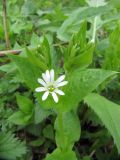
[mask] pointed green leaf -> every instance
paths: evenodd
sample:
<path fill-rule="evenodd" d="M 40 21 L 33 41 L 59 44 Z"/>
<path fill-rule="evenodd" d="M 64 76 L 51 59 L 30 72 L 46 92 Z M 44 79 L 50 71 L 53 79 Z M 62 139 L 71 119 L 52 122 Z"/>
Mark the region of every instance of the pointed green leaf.
<path fill-rule="evenodd" d="M 66 112 L 58 114 L 58 116 L 55 122 L 56 137 L 56 141 L 58 148 L 61 148 L 63 150 L 67 150 L 69 148 L 73 149 L 72 148 L 75 142 L 79 140 L 81 132 L 79 119 L 75 113 L 71 111 L 70 112 Z"/>
<path fill-rule="evenodd" d="M 95 7 L 85 7 L 81 8 L 81 7 L 72 12 L 69 16 L 63 23 L 57 32 L 57 36 L 60 40 L 65 41 L 69 41 L 69 40 L 71 36 L 69 33 L 71 33 L 71 30 L 70 29 L 74 26 L 78 27 L 78 31 L 79 29 L 80 24 L 84 19 L 88 18 L 93 17 L 104 14 L 105 13 L 111 12 L 110 11 L 114 8 L 108 5 L 105 6 Z"/>
<path fill-rule="evenodd" d="M 31 121 L 32 114 L 27 115 L 20 111 L 16 111 L 18 112 L 13 113 L 9 118 L 8 120 L 13 123 L 17 125 L 26 125 L 30 123 Z"/>
<path fill-rule="evenodd" d="M 20 110 L 25 114 L 31 114 L 33 112 L 34 106 L 34 105 L 31 100 L 25 97 L 26 96 L 17 95 L 17 103 L 19 107 Z"/>
<path fill-rule="evenodd" d="M 63 152 L 59 149 L 58 149 L 54 150 L 55 151 L 51 154 L 48 154 L 46 158 L 44 159 L 47 160 L 77 160 L 75 153 L 71 150 L 70 150 Z"/>
<path fill-rule="evenodd" d="M 38 85 L 37 80 L 39 76 L 40 78 L 41 72 L 42 71 L 31 63 L 29 61 L 27 58 L 13 55 L 8 56 L 14 61 L 18 68 L 18 69 L 22 76 L 27 86 L 31 88 L 33 91 Z"/>
<path fill-rule="evenodd" d="M 65 64 L 65 68 L 68 70 L 72 70 L 81 67 L 79 68 L 87 67 L 90 63 L 91 65 L 93 57 L 94 45 L 92 44 L 88 44 L 86 48 L 84 49 L 83 53 L 80 54 L 76 56 L 71 58 L 72 57 L 69 58 Z"/>
<path fill-rule="evenodd" d="M 9 132 L 8 133 L 4 133 L 0 132 L 0 159 L 9 160 L 7 159 L 12 160 L 16 160 L 16 158 L 21 157 L 25 154 L 26 154 L 27 150 L 24 142 L 20 142 L 17 138 L 13 137 L 15 136 Z"/>
<path fill-rule="evenodd" d="M 105 126 L 111 134 L 113 136 L 115 144 L 116 144 L 119 154 L 120 152 L 120 124 L 119 126 L 120 122 L 120 105 L 114 103 L 101 96 L 97 94 L 92 94 L 88 95 L 84 100 L 85 100 L 85 104 L 86 102 L 93 111 L 94 109 L 94 111 L 99 117 L 102 121 Z"/>
<path fill-rule="evenodd" d="M 36 51 L 31 51 L 27 49 L 26 50 L 26 54 L 27 52 L 28 59 L 31 63 L 37 67 L 39 67 L 41 71 L 43 71 L 47 70 L 48 67 L 47 66 L 44 62 L 43 63 L 38 55 L 38 57 L 34 54 L 36 53 L 32 53 Z"/>

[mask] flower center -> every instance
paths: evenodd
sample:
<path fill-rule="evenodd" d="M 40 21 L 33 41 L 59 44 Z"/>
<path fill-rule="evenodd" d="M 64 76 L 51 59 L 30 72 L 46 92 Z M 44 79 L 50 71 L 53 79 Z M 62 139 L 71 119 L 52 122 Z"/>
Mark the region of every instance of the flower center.
<path fill-rule="evenodd" d="M 49 91 L 52 92 L 55 90 L 54 86 L 52 85 L 48 87 Z"/>

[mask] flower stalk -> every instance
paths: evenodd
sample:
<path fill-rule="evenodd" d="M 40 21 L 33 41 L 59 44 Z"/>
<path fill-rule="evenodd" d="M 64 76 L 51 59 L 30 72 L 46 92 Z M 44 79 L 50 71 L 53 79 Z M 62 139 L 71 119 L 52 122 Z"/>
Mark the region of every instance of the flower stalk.
<path fill-rule="evenodd" d="M 66 146 L 65 143 L 64 131 L 63 122 L 63 113 L 61 112 L 59 112 L 58 115 L 57 119 L 58 117 L 58 125 L 60 133 L 62 143 L 61 141 L 61 144 L 63 145 L 60 146 L 62 151 L 64 151 L 66 147 L 64 146 Z"/>
<path fill-rule="evenodd" d="M 97 26 L 97 17 L 98 19 L 97 15 L 94 19 L 93 28 L 93 33 L 91 42 L 95 43 L 96 36 Z"/>

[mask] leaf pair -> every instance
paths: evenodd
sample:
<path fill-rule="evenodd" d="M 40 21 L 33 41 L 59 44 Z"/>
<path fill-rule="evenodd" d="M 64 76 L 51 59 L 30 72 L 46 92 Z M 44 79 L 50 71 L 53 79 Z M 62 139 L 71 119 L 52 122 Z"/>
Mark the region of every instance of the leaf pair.
<path fill-rule="evenodd" d="M 73 36 L 69 44 L 67 50 L 66 48 L 65 57 L 65 61 L 64 68 L 68 71 L 74 70 L 78 68 L 84 68 L 88 66 L 88 65 L 92 63 L 94 47 L 94 44 L 92 43 L 87 42 L 89 43 L 87 43 L 86 35 L 87 27 L 87 22 L 83 22 L 80 27 L 80 29 L 78 33 L 73 35 Z"/>
<path fill-rule="evenodd" d="M 102 121 L 105 126 L 113 137 L 119 153 L 120 153 L 120 105 L 114 103 L 101 96 L 97 94 L 92 94 L 88 95 L 84 100 L 85 100 L 85 104 L 86 102 L 92 110 L 97 114 Z"/>
<path fill-rule="evenodd" d="M 72 111 L 68 112 L 59 113 L 55 122 L 56 138 L 57 147 L 61 149 L 63 151 L 67 150 L 72 149 L 73 146 L 75 142 L 79 140 L 80 136 L 80 124 L 79 119 L 76 114 Z"/>

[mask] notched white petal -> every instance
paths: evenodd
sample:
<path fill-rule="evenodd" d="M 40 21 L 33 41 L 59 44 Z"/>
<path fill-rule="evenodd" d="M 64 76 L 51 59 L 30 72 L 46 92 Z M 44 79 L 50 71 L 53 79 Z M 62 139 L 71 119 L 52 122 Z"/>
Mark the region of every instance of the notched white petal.
<path fill-rule="evenodd" d="M 58 103 L 58 98 L 55 92 L 52 92 L 52 96 L 55 102 Z"/>
<path fill-rule="evenodd" d="M 64 81 L 59 83 L 56 85 L 56 87 L 60 87 L 65 85 L 69 82 L 68 81 Z"/>
<path fill-rule="evenodd" d="M 37 92 L 42 92 L 48 90 L 44 87 L 39 87 L 34 90 Z"/>
<path fill-rule="evenodd" d="M 45 87 L 46 87 L 46 83 L 40 78 L 38 78 L 38 83 L 39 83 Z"/>
<path fill-rule="evenodd" d="M 53 98 L 53 100 L 57 103 L 58 103 L 58 99 L 59 101 L 57 94 L 61 95 L 65 95 L 65 93 L 61 90 L 60 90 L 57 88 L 65 85 L 69 82 L 68 81 L 64 81 L 65 77 L 65 75 L 60 76 L 55 82 L 54 78 L 55 79 L 54 75 L 55 76 L 54 70 L 52 68 L 50 71 L 48 70 L 47 69 L 45 73 L 42 73 L 42 78 L 44 79 L 38 78 L 38 81 L 42 86 L 35 89 L 36 92 L 45 92 L 42 97 L 42 99 L 44 102 L 47 98 L 49 94 L 51 94 Z"/>
<path fill-rule="evenodd" d="M 47 84 L 49 82 L 46 76 L 46 74 L 42 73 L 42 77 Z"/>
<path fill-rule="evenodd" d="M 61 82 L 65 79 L 65 75 L 60 76 L 56 81 L 56 84 Z"/>
<path fill-rule="evenodd" d="M 58 89 L 56 89 L 55 92 L 60 95 L 64 95 L 66 94 L 62 91 Z"/>
<path fill-rule="evenodd" d="M 45 74 L 48 82 L 50 82 L 50 74 L 49 70 L 46 70 L 46 74 Z"/>
<path fill-rule="evenodd" d="M 47 98 L 49 94 L 49 91 L 47 91 L 43 94 L 42 99 L 44 102 Z"/>
<path fill-rule="evenodd" d="M 53 82 L 54 80 L 54 70 L 52 68 L 50 71 L 50 81 Z"/>

